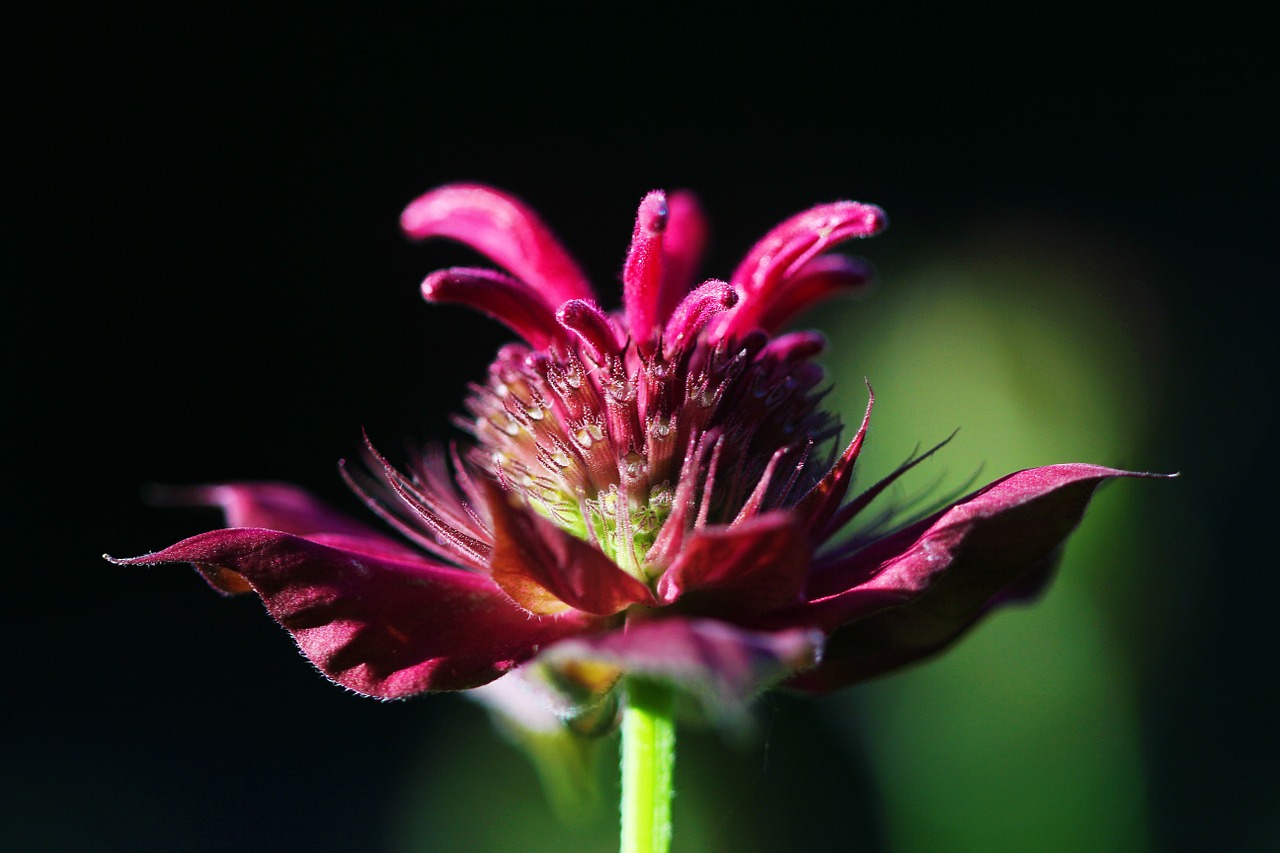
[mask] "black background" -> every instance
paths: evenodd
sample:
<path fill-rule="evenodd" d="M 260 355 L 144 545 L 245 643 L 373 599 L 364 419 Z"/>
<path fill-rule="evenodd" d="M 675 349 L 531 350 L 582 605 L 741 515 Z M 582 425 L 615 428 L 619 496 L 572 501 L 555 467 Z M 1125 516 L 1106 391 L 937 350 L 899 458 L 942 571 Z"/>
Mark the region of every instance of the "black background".
<path fill-rule="evenodd" d="M 637 200 L 653 186 L 697 188 L 715 220 L 710 270 L 725 275 L 746 245 L 783 216 L 817 202 L 847 196 L 880 203 L 893 217 L 881 270 L 889 277 L 895 233 L 925 235 L 972 216 L 1052 210 L 1120 235 L 1150 259 L 1168 299 L 1174 405 L 1145 468 L 1181 469 L 1201 511 L 1192 518 L 1170 497 L 1167 518 L 1204 526 L 1215 546 L 1161 680 L 1142 697 L 1155 843 L 1163 850 L 1199 850 L 1275 805 L 1276 740 L 1264 726 L 1275 669 L 1276 574 L 1269 533 L 1273 477 L 1275 140 L 1268 127 L 1276 82 L 1249 21 L 1032 12 L 891 16 L 878 11 L 709 14 L 635 6 L 586 18 L 545 12 L 506 14 L 230 11 L 186 5 L 174 10 L 58 8 L 14 25 L 10 81 L 16 97 L 5 346 L 10 470 L 6 518 L 6 826 L 22 849 L 381 849 L 375 827 L 408 773 L 402 745 L 461 706 L 448 698 L 385 706 L 343 695 L 307 669 L 254 602 L 222 602 L 185 572 L 128 572 L 99 561 L 99 553 L 142 554 L 217 523 L 216 515 L 149 509 L 139 496 L 145 484 L 271 479 L 294 481 L 354 511 L 332 465 L 358 448 L 362 426 L 383 445 L 450 434 L 449 415 L 505 333 L 456 309 L 422 305 L 415 286 L 428 270 L 471 259 L 454 246 L 410 246 L 395 228 L 400 208 L 417 193 L 450 180 L 479 180 L 514 191 L 541 212 L 605 292 L 617 276 Z M 816 847 L 841 837 L 837 820 L 781 820 L 780 838 Z M 800 802 L 784 776 L 762 782 L 783 812 Z M 826 798 L 874 797 L 856 777 Z M 874 845 L 874 805 L 854 807 Z"/>

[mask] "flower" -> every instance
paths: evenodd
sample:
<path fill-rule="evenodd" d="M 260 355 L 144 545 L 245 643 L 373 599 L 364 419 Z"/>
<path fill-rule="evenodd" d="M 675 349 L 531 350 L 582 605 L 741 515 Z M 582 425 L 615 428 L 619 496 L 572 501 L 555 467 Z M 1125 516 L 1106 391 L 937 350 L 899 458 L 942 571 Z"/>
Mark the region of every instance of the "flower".
<path fill-rule="evenodd" d="M 518 200 L 482 185 L 451 185 L 426 193 L 404 211 L 401 224 L 412 238 L 446 237 L 468 244 L 506 271 L 454 267 L 431 274 L 421 286 L 426 301 L 468 304 L 509 326 L 524 342 L 505 346 L 466 402 L 471 448 L 429 449 L 400 471 L 369 445 L 369 474 L 343 467 L 348 483 L 399 538 L 342 515 L 292 485 L 241 483 L 197 488 L 194 499 L 223 508 L 228 526 L 120 564 L 192 563 L 215 589 L 228 594 L 254 591 L 322 673 L 351 690 L 381 699 L 479 687 L 517 670 L 551 696 L 565 718 L 601 705 L 623 672 L 674 682 L 714 713 L 731 714 L 769 682 L 821 693 L 910 663 L 945 647 L 994 607 L 1038 591 L 1099 483 L 1133 473 L 1087 464 L 1056 465 L 1013 473 L 929 515 L 886 533 L 873 523 L 844 534 L 868 504 L 924 454 L 854 498 L 846 500 L 872 408 L 842 452 L 834 445 L 839 423 L 820 409 L 822 370 L 813 361 L 826 344 L 817 332 L 774 333 L 820 299 L 862 287 L 871 277 L 865 262 L 827 252 L 843 241 L 874 235 L 887 225 L 879 207 L 849 201 L 820 205 L 784 221 L 755 245 L 728 281 L 694 282 L 706 229 L 697 201 L 687 193 L 650 192 L 641 202 L 623 272 L 623 309 L 606 313 L 583 274 L 539 219 Z"/>

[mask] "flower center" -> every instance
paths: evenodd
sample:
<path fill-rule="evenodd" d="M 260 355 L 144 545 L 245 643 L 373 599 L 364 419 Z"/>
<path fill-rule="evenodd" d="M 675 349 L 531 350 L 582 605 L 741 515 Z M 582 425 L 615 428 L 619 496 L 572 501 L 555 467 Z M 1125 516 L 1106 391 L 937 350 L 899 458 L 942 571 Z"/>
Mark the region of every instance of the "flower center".
<path fill-rule="evenodd" d="M 792 347 L 775 347 L 760 333 L 733 344 L 710 345 L 700 336 L 671 352 L 659 347 L 644 355 L 631 344 L 616 354 L 587 353 L 581 346 L 534 350 L 519 344 L 504 346 L 490 368 L 487 384 L 473 387 L 466 406 L 474 420 L 468 425 L 478 441 L 471 459 L 523 497 L 529 507 L 573 535 L 592 542 L 623 569 L 648 583 L 661 575 L 668 563 L 659 538 L 666 524 L 697 527 L 710 523 L 730 523 L 749 506 L 753 512 L 794 501 L 809 481 L 801 472 L 811 446 L 836 434 L 834 420 L 817 411 L 818 394 L 812 392 L 823 372 Z"/>

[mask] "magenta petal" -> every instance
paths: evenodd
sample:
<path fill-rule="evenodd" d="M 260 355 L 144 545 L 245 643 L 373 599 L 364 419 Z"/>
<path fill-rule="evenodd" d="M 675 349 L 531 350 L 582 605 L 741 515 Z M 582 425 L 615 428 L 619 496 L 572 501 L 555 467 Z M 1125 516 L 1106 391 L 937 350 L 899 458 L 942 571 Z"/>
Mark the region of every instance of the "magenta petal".
<path fill-rule="evenodd" d="M 490 563 L 491 577 L 519 606 L 536 615 L 555 615 L 574 609 L 596 615 L 613 615 L 633 603 L 652 604 L 652 595 L 647 586 L 621 569 L 594 545 L 576 537 L 529 511 L 511 506 L 509 495 L 494 484 L 487 483 L 487 501 L 492 518 L 494 542 Z"/>
<path fill-rule="evenodd" d="M 791 332 L 772 338 L 762 352 L 762 357 L 776 359 L 782 361 L 800 361 L 816 357 L 826 350 L 827 344 L 826 337 L 816 330 L 805 330 Z"/>
<path fill-rule="evenodd" d="M 561 305 L 555 316 L 558 323 L 575 334 L 587 349 L 589 355 L 598 363 L 603 363 L 606 357 L 619 355 L 622 350 L 609 320 L 608 315 L 592 302 L 581 300 L 570 300 Z"/>
<path fill-rule="evenodd" d="M 664 278 L 656 315 L 659 324 L 666 321 L 684 296 L 695 285 L 707 237 L 707 224 L 697 196 L 685 189 L 671 194 L 668 199 L 668 221 L 663 240 Z"/>
<path fill-rule="evenodd" d="M 330 546 L 278 531 L 239 527 L 195 536 L 154 554 L 114 562 L 126 565 L 193 563 L 202 570 L 236 575 L 261 596 L 270 614 L 293 635 L 304 654 L 330 679 L 359 693 L 380 698 L 400 698 L 422 692 L 465 689 L 486 683 L 530 657 L 541 646 L 583 630 L 588 624 L 583 618 L 538 619 L 515 607 L 487 577 L 449 567 Z"/>
<path fill-rule="evenodd" d="M 699 700 L 706 712 L 729 722 L 745 712 L 747 703 L 760 691 L 787 676 L 813 665 L 821 656 L 822 636 L 818 631 L 801 628 L 770 632 L 745 630 L 717 620 L 672 618 L 629 623 L 624 630 L 573 638 L 557 643 L 539 656 L 538 663 L 565 669 L 580 666 L 612 668 L 633 675 L 669 682 Z"/>
<path fill-rule="evenodd" d="M 625 314 L 632 339 L 639 343 L 648 343 L 666 319 L 658 314 L 659 305 L 663 300 L 663 234 L 668 220 L 668 209 L 665 193 L 657 189 L 646 195 L 639 206 L 631 244 L 623 271 L 623 298 Z"/>
<path fill-rule="evenodd" d="M 726 282 L 710 279 L 687 294 L 672 312 L 663 331 L 665 355 L 670 359 L 677 352 L 687 347 L 714 317 L 733 308 L 739 300 L 737 292 Z"/>
<path fill-rule="evenodd" d="M 721 337 L 748 333 L 769 310 L 778 296 L 781 285 L 802 272 L 811 260 L 846 240 L 874 235 L 887 226 L 887 217 L 877 206 L 853 202 L 839 202 L 815 207 L 794 216 L 777 226 L 755 245 L 729 280 L 745 296 L 739 307 L 716 326 L 716 335 Z"/>
<path fill-rule="evenodd" d="M 553 310 L 531 287 L 520 281 L 493 270 L 466 268 L 451 268 L 431 273 L 422 283 L 421 292 L 427 302 L 463 304 L 501 322 L 522 337 L 535 348 L 541 349 L 564 337 Z"/>
<path fill-rule="evenodd" d="M 698 612 L 713 615 L 754 614 L 795 602 L 801 589 L 810 559 L 809 545 L 804 532 L 788 512 L 772 512 L 753 517 L 732 526 L 707 526 L 687 537 L 676 559 L 663 575 L 658 586 L 659 599 L 665 603 L 672 603 L 678 599 Z"/>
<path fill-rule="evenodd" d="M 833 630 L 822 667 L 799 677 L 795 685 L 812 690 L 829 690 L 900 666 L 939 650 L 959 636 L 1009 590 L 1019 591 L 1027 579 L 1039 577 L 1056 562 L 1065 539 L 1079 522 L 1097 485 L 1115 477 L 1157 476 L 1082 464 L 1065 464 L 1021 471 L 998 480 L 941 512 L 875 542 L 813 578 L 807 593 L 811 602 L 793 610 L 783 624 L 810 624 Z"/>
<path fill-rule="evenodd" d="M 401 215 L 401 227 L 412 238 L 446 237 L 462 242 L 490 258 L 536 290 L 553 307 L 569 299 L 593 299 L 594 295 L 585 277 L 551 232 L 529 208 L 513 197 L 482 185 L 457 184 L 442 187 L 424 194 L 409 205 Z"/>
<path fill-rule="evenodd" d="M 740 319 L 740 323 L 749 323 L 770 332 L 782 327 L 804 311 L 836 295 L 855 293 L 867 289 L 873 277 L 872 267 L 865 260 L 839 255 L 826 255 L 814 258 L 807 263 L 790 279 L 781 283 L 771 301 L 756 303 L 757 312 L 750 320 Z"/>

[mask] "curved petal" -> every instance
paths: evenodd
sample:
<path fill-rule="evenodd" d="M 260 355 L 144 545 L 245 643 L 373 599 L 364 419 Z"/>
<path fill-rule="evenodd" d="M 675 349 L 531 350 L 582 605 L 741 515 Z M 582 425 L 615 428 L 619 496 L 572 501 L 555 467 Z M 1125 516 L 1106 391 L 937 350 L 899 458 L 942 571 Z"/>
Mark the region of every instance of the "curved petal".
<path fill-rule="evenodd" d="M 731 309 L 738 303 L 739 297 L 736 290 L 722 280 L 710 279 L 688 293 L 671 312 L 662 334 L 666 359 L 671 359 L 691 343 L 707 324 L 717 316 Z"/>
<path fill-rule="evenodd" d="M 424 278 L 420 291 L 427 302 L 461 304 L 478 311 L 504 324 L 535 348 L 543 349 L 563 337 L 552 308 L 525 283 L 493 270 L 454 267 L 434 272 Z"/>
<path fill-rule="evenodd" d="M 562 327 L 573 332 L 585 347 L 590 357 L 598 363 L 603 363 L 607 357 L 618 356 L 622 350 L 607 314 L 592 302 L 580 300 L 569 300 L 561 305 L 555 315 L 555 319 Z"/>
<path fill-rule="evenodd" d="M 744 297 L 737 309 L 715 325 L 716 338 L 747 333 L 757 325 L 761 316 L 768 312 L 777 297 L 780 286 L 802 271 L 812 259 L 846 240 L 874 235 L 887 227 L 887 216 L 875 205 L 847 201 L 816 206 L 792 217 L 777 226 L 755 245 L 729 280 Z"/>
<path fill-rule="evenodd" d="M 863 259 L 839 255 L 825 255 L 814 258 L 804 265 L 794 276 L 780 284 L 773 299 L 766 304 L 758 304 L 752 324 L 770 332 L 780 328 L 804 311 L 839 294 L 857 293 L 866 290 L 874 277 L 871 265 Z"/>
<path fill-rule="evenodd" d="M 382 698 L 399 698 L 423 692 L 465 689 L 487 683 L 533 655 L 539 647 L 588 628 L 591 623 L 584 618 L 537 619 L 514 606 L 488 578 L 471 572 L 320 543 L 279 531 L 251 528 L 218 530 L 192 537 L 152 555 L 113 561 L 125 565 L 192 563 L 215 584 L 218 578 L 236 578 L 259 594 L 273 618 L 291 633 L 305 655 L 330 679 L 361 694 Z"/>
<path fill-rule="evenodd" d="M 537 664 L 570 671 L 577 668 L 595 672 L 604 669 L 669 682 L 695 698 L 709 715 L 731 722 L 745 713 L 748 702 L 760 691 L 791 674 L 813 665 L 821 655 L 822 635 L 817 630 L 795 629 L 768 632 L 745 630 L 717 620 L 673 618 L 629 623 L 624 630 L 566 639 L 544 651 L 537 659 Z"/>
<path fill-rule="evenodd" d="M 512 506 L 509 497 L 497 484 L 486 481 L 487 500 L 493 523 L 494 546 L 490 561 L 490 576 L 519 606 L 536 615 L 555 615 L 574 609 L 596 615 L 615 614 L 633 603 L 652 604 L 652 596 L 647 586 L 621 569 L 594 545 L 576 537 L 533 513 Z"/>
<path fill-rule="evenodd" d="M 808 603 L 791 611 L 781 624 L 810 624 L 832 632 L 822 667 L 797 678 L 795 686 L 822 692 L 878 674 L 932 654 L 952 641 L 997 603 L 1006 589 L 1020 590 L 1025 578 L 1040 576 L 1056 563 L 1064 541 L 1079 522 L 1097 485 L 1114 478 L 1159 476 L 1081 464 L 1065 464 L 1021 471 L 996 481 L 944 511 L 875 542 L 812 579 Z"/>
<path fill-rule="evenodd" d="M 569 299 L 595 299 L 585 277 L 551 232 L 527 206 L 513 197 L 486 186 L 470 184 L 454 184 L 432 190 L 410 203 L 401 215 L 401 227 L 412 238 L 446 237 L 459 241 L 485 255 L 534 288 L 553 308 Z"/>
<path fill-rule="evenodd" d="M 733 526 L 709 526 L 695 532 L 687 539 L 675 561 L 664 573 L 658 585 L 658 596 L 663 603 L 672 603 L 679 599 L 693 610 L 710 615 L 754 614 L 796 602 L 810 561 L 808 541 L 804 532 L 788 512 L 770 512 L 750 518 Z"/>

